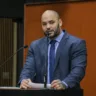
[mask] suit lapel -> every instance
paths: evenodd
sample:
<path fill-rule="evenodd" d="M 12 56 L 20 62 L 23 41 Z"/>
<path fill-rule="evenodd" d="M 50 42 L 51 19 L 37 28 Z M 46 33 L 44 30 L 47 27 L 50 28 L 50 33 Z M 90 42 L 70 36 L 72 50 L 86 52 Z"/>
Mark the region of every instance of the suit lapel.
<path fill-rule="evenodd" d="M 54 68 L 54 72 L 55 70 L 60 58 L 60 54 L 62 50 L 62 49 L 65 49 L 63 48 L 67 45 L 65 45 L 67 40 L 69 36 L 68 33 L 65 32 L 65 33 L 59 44 L 58 48 L 57 49 L 55 62 Z M 63 50 L 63 51 L 64 51 L 65 50 Z"/>
<path fill-rule="evenodd" d="M 47 38 L 46 36 L 43 40 L 43 44 L 40 46 L 42 46 L 41 51 L 44 57 L 43 60 L 44 60 L 43 63 L 42 67 L 43 65 L 43 67 L 42 71 L 44 75 L 44 72 L 48 71 L 47 70 L 48 61 L 47 63 L 48 59 L 48 53 L 47 55 L 48 51 L 48 43 Z"/>

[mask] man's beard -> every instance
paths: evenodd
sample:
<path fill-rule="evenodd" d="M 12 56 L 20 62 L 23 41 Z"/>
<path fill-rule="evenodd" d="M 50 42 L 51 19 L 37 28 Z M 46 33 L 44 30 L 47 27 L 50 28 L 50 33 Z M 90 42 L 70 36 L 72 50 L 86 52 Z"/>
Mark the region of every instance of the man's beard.
<path fill-rule="evenodd" d="M 54 34 L 53 36 L 50 36 L 50 32 L 49 34 L 50 31 L 43 32 L 45 33 L 43 34 L 51 39 L 56 37 L 60 34 L 60 30 L 59 25 L 58 23 L 57 29 L 55 31 L 53 30 L 51 31 L 54 31 Z"/>

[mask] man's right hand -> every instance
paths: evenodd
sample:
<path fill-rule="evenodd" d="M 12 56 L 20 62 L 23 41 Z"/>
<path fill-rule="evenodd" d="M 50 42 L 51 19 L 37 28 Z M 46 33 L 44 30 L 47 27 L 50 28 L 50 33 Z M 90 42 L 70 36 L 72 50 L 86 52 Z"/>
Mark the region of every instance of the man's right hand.
<path fill-rule="evenodd" d="M 32 83 L 31 79 L 23 79 L 20 85 L 20 88 L 23 89 L 31 89 L 32 88 L 29 84 L 30 81 Z"/>

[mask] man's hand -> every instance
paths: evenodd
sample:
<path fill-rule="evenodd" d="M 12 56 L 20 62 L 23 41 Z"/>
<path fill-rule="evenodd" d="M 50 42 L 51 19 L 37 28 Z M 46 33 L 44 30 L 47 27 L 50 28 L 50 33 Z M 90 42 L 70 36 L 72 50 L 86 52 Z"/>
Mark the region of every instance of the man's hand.
<path fill-rule="evenodd" d="M 29 84 L 29 82 L 32 82 L 31 79 L 26 79 L 22 80 L 22 81 L 20 85 L 20 88 L 23 89 L 28 89 L 32 88 Z"/>
<path fill-rule="evenodd" d="M 64 90 L 65 89 L 65 85 L 61 82 L 63 81 L 57 80 L 53 80 L 51 84 L 51 87 L 54 89 L 60 90 Z"/>

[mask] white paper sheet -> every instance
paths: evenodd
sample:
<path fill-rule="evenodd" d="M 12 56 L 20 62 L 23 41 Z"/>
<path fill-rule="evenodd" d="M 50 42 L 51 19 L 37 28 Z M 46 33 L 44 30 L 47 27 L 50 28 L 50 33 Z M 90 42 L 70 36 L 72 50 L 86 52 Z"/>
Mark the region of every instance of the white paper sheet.
<path fill-rule="evenodd" d="M 44 89 L 44 84 L 40 83 L 33 83 L 29 82 L 29 84 L 32 88 L 39 89 Z M 47 88 L 50 89 L 51 89 L 51 84 L 47 84 Z"/>

